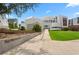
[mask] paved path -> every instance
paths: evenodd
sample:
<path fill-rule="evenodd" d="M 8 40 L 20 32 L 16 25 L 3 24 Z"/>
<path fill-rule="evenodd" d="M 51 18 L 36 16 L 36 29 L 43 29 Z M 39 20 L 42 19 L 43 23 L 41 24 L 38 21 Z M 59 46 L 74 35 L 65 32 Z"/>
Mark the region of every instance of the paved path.
<path fill-rule="evenodd" d="M 38 37 L 32 38 L 32 39 L 17 47 L 16 47 L 13 49 L 5 53 L 4 54 L 4 55 L 8 54 L 9 55 L 55 55 L 55 54 L 59 55 L 63 54 L 63 55 L 67 54 L 65 55 L 72 54 L 79 54 L 79 40 L 67 41 L 57 41 L 51 40 L 49 35 L 48 30 L 44 30 L 46 31 L 42 33 L 43 34 L 36 36 Z"/>

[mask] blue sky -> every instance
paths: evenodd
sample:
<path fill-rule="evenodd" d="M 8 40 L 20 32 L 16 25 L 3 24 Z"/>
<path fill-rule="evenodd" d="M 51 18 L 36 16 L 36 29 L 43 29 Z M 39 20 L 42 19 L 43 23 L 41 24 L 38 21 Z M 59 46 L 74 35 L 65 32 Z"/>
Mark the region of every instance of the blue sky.
<path fill-rule="evenodd" d="M 21 22 L 19 21 L 24 21 L 27 17 L 34 16 L 40 18 L 44 16 L 55 16 L 59 15 L 68 16 L 70 18 L 71 18 L 75 17 L 79 15 L 79 4 L 69 3 L 42 3 L 40 4 L 39 5 L 39 6 L 35 8 L 35 11 L 29 10 L 22 15 L 21 17 L 17 17 L 17 16 L 13 14 L 9 17 L 12 18 L 18 18 L 19 23 Z"/>

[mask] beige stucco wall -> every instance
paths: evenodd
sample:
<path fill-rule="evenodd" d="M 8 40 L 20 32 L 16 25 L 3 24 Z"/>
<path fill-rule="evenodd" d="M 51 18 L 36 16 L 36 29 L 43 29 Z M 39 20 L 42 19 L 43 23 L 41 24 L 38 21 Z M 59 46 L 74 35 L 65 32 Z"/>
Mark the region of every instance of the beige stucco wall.
<path fill-rule="evenodd" d="M 43 26 L 42 25 L 42 21 L 39 19 L 35 17 L 32 17 L 25 20 L 25 28 L 28 29 L 32 29 L 35 24 L 39 24 L 42 28 Z"/>
<path fill-rule="evenodd" d="M 4 28 L 8 29 L 8 20 L 6 18 L 2 18 L 0 15 L 0 28 Z"/>

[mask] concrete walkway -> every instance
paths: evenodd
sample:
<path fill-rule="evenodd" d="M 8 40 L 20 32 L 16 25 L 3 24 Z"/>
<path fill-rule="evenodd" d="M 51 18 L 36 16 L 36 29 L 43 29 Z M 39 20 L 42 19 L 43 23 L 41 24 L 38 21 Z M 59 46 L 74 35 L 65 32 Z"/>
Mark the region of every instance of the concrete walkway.
<path fill-rule="evenodd" d="M 56 55 L 60 55 L 64 54 L 62 55 L 75 54 L 79 54 L 79 40 L 67 41 L 57 41 L 51 40 L 49 35 L 48 30 L 45 30 L 42 34 L 37 36 L 38 37 L 32 38 L 32 39 L 17 47 L 16 47 L 13 49 L 3 54 L 4 55 L 53 55 L 58 54 Z"/>

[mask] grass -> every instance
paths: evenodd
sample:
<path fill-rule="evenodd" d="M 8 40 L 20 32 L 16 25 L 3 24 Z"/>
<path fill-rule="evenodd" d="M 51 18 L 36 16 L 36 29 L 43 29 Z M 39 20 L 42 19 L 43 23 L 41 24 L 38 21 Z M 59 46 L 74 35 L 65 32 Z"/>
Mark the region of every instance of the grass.
<path fill-rule="evenodd" d="M 75 31 L 55 31 L 49 30 L 49 33 L 52 40 L 56 40 L 63 41 L 74 40 L 79 39 L 79 32 Z"/>

